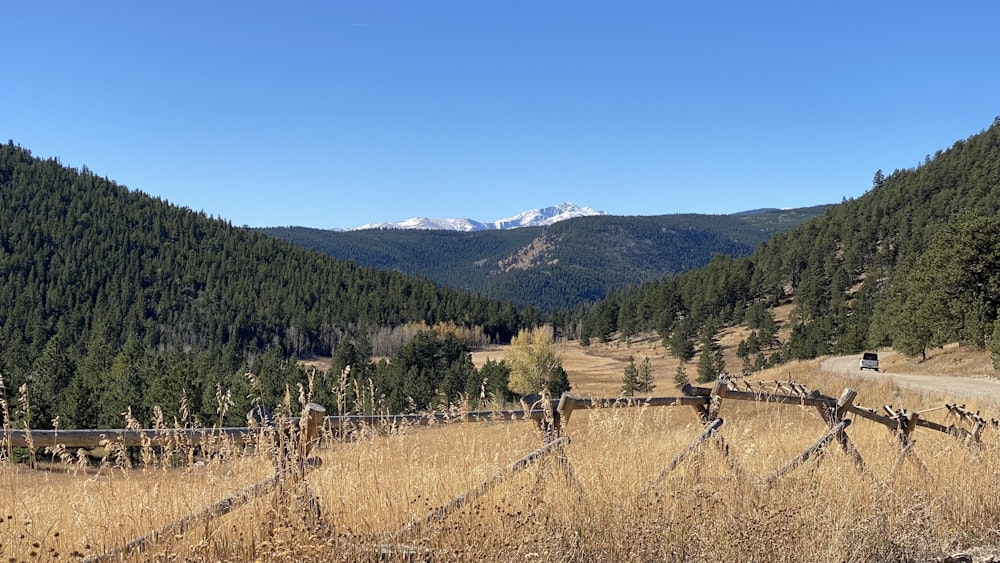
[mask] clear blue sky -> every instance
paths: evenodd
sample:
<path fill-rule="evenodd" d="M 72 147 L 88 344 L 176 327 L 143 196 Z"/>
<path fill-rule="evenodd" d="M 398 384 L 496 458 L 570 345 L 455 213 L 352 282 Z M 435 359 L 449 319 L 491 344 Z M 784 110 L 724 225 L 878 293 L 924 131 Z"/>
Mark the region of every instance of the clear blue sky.
<path fill-rule="evenodd" d="M 617 214 L 726 213 L 762 207 L 796 207 L 836 202 L 865 193 L 876 169 L 911 168 L 933 153 L 986 128 L 1000 112 L 1000 1 L 679 2 L 504 1 L 152 2 L 10 2 L 0 13 L 4 64 L 0 79 L 0 141 L 12 140 L 43 158 L 52 157 L 178 204 L 250 226 L 301 225 L 330 229 L 421 216 L 492 220 L 567 201 Z"/>

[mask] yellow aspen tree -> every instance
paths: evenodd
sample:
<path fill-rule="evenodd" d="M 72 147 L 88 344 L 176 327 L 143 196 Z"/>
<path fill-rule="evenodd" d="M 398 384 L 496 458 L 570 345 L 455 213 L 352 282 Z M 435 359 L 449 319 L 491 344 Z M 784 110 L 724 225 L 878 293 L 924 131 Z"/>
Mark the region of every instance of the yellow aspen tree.
<path fill-rule="evenodd" d="M 523 395 L 538 393 L 548 385 L 549 381 L 559 374 L 562 362 L 554 347 L 554 333 L 551 326 L 545 326 L 532 329 L 521 329 L 517 335 L 512 338 L 511 345 L 505 353 L 505 361 L 510 367 L 511 372 L 508 386 L 511 391 Z"/>

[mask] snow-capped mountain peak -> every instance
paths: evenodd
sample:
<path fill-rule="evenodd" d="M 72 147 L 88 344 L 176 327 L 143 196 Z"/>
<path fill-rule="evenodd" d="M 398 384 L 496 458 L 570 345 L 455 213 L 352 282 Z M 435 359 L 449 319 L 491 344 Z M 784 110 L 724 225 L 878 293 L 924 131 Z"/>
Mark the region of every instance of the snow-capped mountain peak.
<path fill-rule="evenodd" d="M 571 203 L 564 203 L 560 205 L 525 211 L 515 216 L 493 222 L 491 228 L 500 229 L 506 229 L 531 226 L 540 226 L 549 225 L 564 220 L 578 217 L 598 215 L 607 215 L 602 211 L 595 210 L 589 207 L 580 207 Z"/>
<path fill-rule="evenodd" d="M 353 230 L 372 229 L 412 229 L 470 231 L 514 229 L 522 227 L 550 225 L 557 222 L 578 217 L 598 215 L 607 215 L 607 213 L 587 207 L 580 207 L 571 203 L 564 203 L 560 205 L 525 211 L 515 216 L 486 223 L 470 219 L 432 219 L 424 217 L 416 217 L 402 221 L 389 223 L 369 223 Z"/>

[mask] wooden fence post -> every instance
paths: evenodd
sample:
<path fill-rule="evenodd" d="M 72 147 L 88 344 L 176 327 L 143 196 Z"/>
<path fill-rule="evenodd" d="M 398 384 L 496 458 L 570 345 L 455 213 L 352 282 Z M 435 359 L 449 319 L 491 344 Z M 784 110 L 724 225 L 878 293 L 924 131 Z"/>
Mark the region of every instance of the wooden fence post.
<path fill-rule="evenodd" d="M 707 403 L 700 403 L 691 405 L 702 424 L 706 424 L 709 420 L 709 409 Z M 684 396 L 695 396 L 695 388 L 689 383 L 685 383 L 683 387 L 680 390 Z"/>
<path fill-rule="evenodd" d="M 488 491 L 508 478 L 526 469 L 542 458 L 565 446 L 570 440 L 566 437 L 561 437 L 547 443 L 542 447 L 517 460 L 505 470 L 478 484 L 468 491 L 456 497 L 443 505 L 428 512 L 423 517 L 408 524 L 396 532 L 391 537 L 391 542 L 396 543 L 408 534 L 419 530 L 428 524 L 445 519 L 452 512 L 459 509 Z"/>
<path fill-rule="evenodd" d="M 83 560 L 87 563 L 100 563 L 121 560 L 140 553 L 149 545 L 178 534 L 182 534 L 196 524 L 204 523 L 228 513 L 254 499 L 262 497 L 282 488 L 287 479 L 303 485 L 308 509 L 315 512 L 316 522 L 322 525 L 318 502 L 304 478 L 305 472 L 321 465 L 321 459 L 306 460 L 303 454 L 297 471 L 286 466 L 283 460 L 288 453 L 279 447 L 274 453 L 278 459 L 278 470 L 270 477 L 258 483 L 245 487 L 233 495 L 217 501 L 198 512 L 190 514 L 101 554 L 91 556 Z M 309 403 L 304 410 L 300 424 L 303 429 L 301 437 L 303 441 L 300 452 L 307 455 L 311 448 L 311 444 L 323 419 L 325 409 L 316 403 Z"/>
<path fill-rule="evenodd" d="M 547 389 L 540 394 L 531 394 L 523 396 L 520 401 L 526 416 L 535 421 L 543 436 L 543 443 L 549 443 L 562 435 L 561 418 L 557 403 L 551 399 Z M 536 408 L 541 410 L 540 415 L 535 412 Z"/>
<path fill-rule="evenodd" d="M 319 430 L 322 426 L 326 411 L 324 407 L 318 404 L 310 402 L 304 406 L 300 420 L 300 430 L 301 434 L 300 449 L 300 458 L 304 461 L 308 456 L 315 444 L 319 442 Z"/>
<path fill-rule="evenodd" d="M 892 478 L 904 459 L 910 459 L 924 475 L 926 477 L 930 477 L 930 471 L 926 466 L 913 451 L 912 447 L 915 442 L 909 438 L 911 434 L 918 424 L 919 420 L 919 413 L 914 411 L 906 411 L 904 408 L 897 413 L 889 406 L 883 407 L 898 423 L 897 433 L 902 449 L 890 471 L 890 479 Z"/>
<path fill-rule="evenodd" d="M 851 388 L 845 388 L 835 406 L 829 408 L 817 405 L 817 409 L 829 428 L 832 429 L 839 424 L 850 411 L 853 406 L 853 402 L 857 395 L 857 391 Z M 846 454 L 851 457 L 859 471 L 864 470 L 864 461 L 860 453 L 849 439 L 845 429 L 841 429 L 840 431 L 836 432 L 835 437 Z M 819 396 L 819 393 L 814 391 L 812 396 Z"/>
<path fill-rule="evenodd" d="M 973 442 L 978 443 L 981 441 L 980 438 L 982 431 L 985 429 L 986 425 L 985 421 L 981 420 L 977 420 L 974 425 L 969 437 L 967 440 L 967 444 Z"/>
<path fill-rule="evenodd" d="M 296 485 L 300 487 L 309 517 L 316 526 L 324 526 L 321 506 L 305 476 L 305 470 L 307 466 L 318 466 L 322 464 L 322 458 L 309 458 L 309 454 L 320 440 L 320 431 L 322 427 L 326 411 L 324 407 L 316 403 L 309 402 L 305 405 L 300 417 L 299 456 L 296 473 L 293 478 Z"/>
<path fill-rule="evenodd" d="M 694 450 L 704 442 L 715 434 L 725 421 L 721 418 L 714 418 L 703 431 L 698 438 L 693 441 L 683 450 L 674 456 L 666 467 L 660 471 L 658 475 L 644 486 L 639 493 L 644 496 L 654 486 L 658 484 L 674 469 L 681 463 L 688 453 Z"/>
<path fill-rule="evenodd" d="M 718 414 L 721 407 L 721 401 L 728 390 L 728 376 L 720 376 L 714 383 L 710 396 L 710 401 L 707 412 L 709 422 L 710 421 L 718 418 Z"/>
<path fill-rule="evenodd" d="M 770 488 L 778 479 L 809 459 L 814 454 L 821 453 L 829 442 L 836 436 L 838 432 L 842 432 L 852 421 L 849 419 L 844 419 L 832 428 L 827 431 L 819 440 L 808 448 L 799 456 L 791 460 L 781 468 L 766 479 L 766 485 Z"/>

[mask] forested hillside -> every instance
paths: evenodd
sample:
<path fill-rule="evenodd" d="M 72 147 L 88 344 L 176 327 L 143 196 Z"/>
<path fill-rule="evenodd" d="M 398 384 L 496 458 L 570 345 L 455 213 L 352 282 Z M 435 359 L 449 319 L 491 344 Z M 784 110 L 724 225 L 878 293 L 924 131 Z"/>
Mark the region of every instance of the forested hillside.
<path fill-rule="evenodd" d="M 276 405 L 286 391 L 315 384 L 314 397 L 331 405 L 336 388 L 347 395 L 345 408 L 357 412 L 420 410 L 484 395 L 505 398 L 508 369 L 502 362 L 475 368 L 467 352 L 470 342 L 509 339 L 519 328 L 539 322 L 535 310 L 435 286 L 431 282 L 335 259 L 127 189 L 89 171 L 66 168 L 55 159 L 41 160 L 11 142 L 0 146 L 0 373 L 3 396 L 14 420 L 37 427 L 119 427 L 128 408 L 142 421 L 155 420 L 162 406 L 166 421 L 240 424 L 253 399 Z M 673 354 L 691 359 L 699 348 L 710 367 L 720 327 L 745 321 L 754 331 L 739 351 L 750 369 L 787 360 L 889 345 L 913 356 L 955 340 L 1000 352 L 1000 118 L 990 128 L 937 153 L 911 169 L 875 173 L 870 191 L 762 244 L 748 257 L 718 255 L 700 269 L 661 277 L 612 292 L 607 298 L 549 314 L 560 335 L 593 341 L 657 330 Z M 486 269 L 524 273 L 522 278 L 484 275 L 491 283 L 511 285 L 511 292 L 575 291 L 593 286 L 595 297 L 609 285 L 606 278 L 573 275 L 611 263 L 623 278 L 637 279 L 662 266 L 662 247 L 671 247 L 679 263 L 696 260 L 682 240 L 745 241 L 757 221 L 774 222 L 761 213 L 743 216 L 743 224 L 716 238 L 699 231 L 703 217 L 666 227 L 656 218 L 583 218 L 543 228 L 509 232 L 515 252 L 496 239 L 475 240 L 481 233 L 397 233 L 416 237 L 404 253 L 433 252 L 436 246 Z M 294 357 L 332 353 L 333 369 L 310 382 Z M 794 301 L 788 340 L 777 343 L 771 305 Z M 382 250 L 391 257 L 397 250 L 387 241 Z M 448 244 L 428 244 L 435 236 L 448 238 Z M 392 349 L 375 349 L 392 340 Z"/>
<path fill-rule="evenodd" d="M 702 267 L 715 255 L 743 256 L 749 254 L 762 242 L 821 214 L 829 205 L 790 210 L 767 210 L 731 215 L 707 215 L 687 214 L 633 217 L 597 216 L 571 219 L 548 226 L 495 231 L 465 232 L 414 230 L 371 230 L 340 232 L 296 227 L 260 229 L 264 233 L 356 263 L 423 276 L 440 284 L 547 311 L 571 307 L 605 297 L 608 290 Z"/>
<path fill-rule="evenodd" d="M 693 341 L 711 345 L 713 333 L 722 325 L 756 318 L 751 327 L 760 322 L 761 304 L 769 306 L 795 299 L 791 337 L 781 348 L 758 344 L 749 353 L 767 355 L 772 362 L 835 353 L 852 353 L 864 348 L 891 345 L 911 355 L 923 354 L 927 348 L 957 341 L 981 347 L 1000 343 L 996 334 L 1000 281 L 1000 117 L 988 129 L 935 154 L 917 168 L 874 173 L 872 189 L 863 196 L 831 208 L 821 216 L 789 232 L 778 235 L 747 258 L 716 258 L 707 267 L 682 275 L 664 278 L 619 292 L 582 313 L 562 319 L 567 331 L 578 330 L 583 339 L 606 338 L 616 330 L 628 334 L 645 329 L 656 329 L 679 354 L 693 354 Z"/>
<path fill-rule="evenodd" d="M 81 172 L 35 156 L 10 142 L 0 146 L 0 371 L 8 404 L 17 405 L 17 388 L 28 383 L 32 404 L 29 413 L 35 426 L 48 426 L 56 416 L 62 426 L 122 426 L 122 414 L 129 406 L 148 417 L 155 403 L 175 410 L 181 406 L 211 422 L 215 417 L 239 423 L 246 411 L 250 383 L 243 373 L 251 367 L 258 376 L 259 393 L 273 405 L 280 400 L 286 384 L 306 383 L 291 357 L 331 354 L 346 342 L 371 353 L 371 335 L 383 334 L 408 323 L 445 324 L 495 340 L 508 340 L 524 324 L 536 324 L 532 311 L 438 287 L 427 281 L 340 261 L 129 190 L 84 168 Z M 216 412 L 229 401 L 233 415 L 225 417 Z"/>

